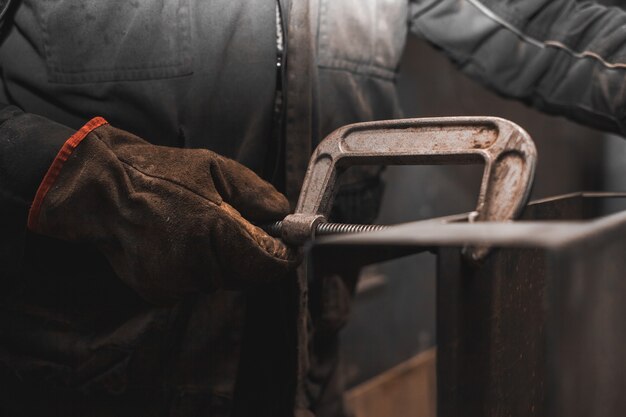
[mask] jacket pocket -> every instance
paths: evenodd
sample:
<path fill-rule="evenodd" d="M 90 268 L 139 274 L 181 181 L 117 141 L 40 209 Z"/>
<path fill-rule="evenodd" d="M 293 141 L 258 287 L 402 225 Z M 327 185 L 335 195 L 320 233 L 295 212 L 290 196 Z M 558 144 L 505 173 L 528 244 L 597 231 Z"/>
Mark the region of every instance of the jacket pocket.
<path fill-rule="evenodd" d="M 407 30 L 407 1 L 396 0 L 320 0 L 318 41 L 318 65 L 322 67 L 344 70 L 393 80 L 404 47 Z"/>
<path fill-rule="evenodd" d="M 190 30 L 188 0 L 169 0 L 151 1 L 129 0 L 87 1 L 59 0 L 34 1 L 32 7 L 36 10 L 41 24 L 44 50 L 49 81 L 56 83 L 79 83 L 139 80 L 181 76 L 191 73 Z"/>

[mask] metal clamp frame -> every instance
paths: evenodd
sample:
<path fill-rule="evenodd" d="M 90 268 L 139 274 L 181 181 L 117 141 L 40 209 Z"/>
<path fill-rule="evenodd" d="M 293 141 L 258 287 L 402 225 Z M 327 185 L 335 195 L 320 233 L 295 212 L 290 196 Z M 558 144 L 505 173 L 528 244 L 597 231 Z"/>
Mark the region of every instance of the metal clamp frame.
<path fill-rule="evenodd" d="M 379 164 L 383 165 L 468 164 L 484 163 L 484 172 L 476 209 L 469 221 L 508 221 L 517 217 L 527 202 L 532 184 L 537 156 L 535 147 L 528 133 L 511 121 L 494 117 L 447 117 L 439 118 L 407 119 L 361 123 L 345 126 L 328 135 L 315 150 L 311 158 L 295 212 L 282 221 L 282 238 L 289 243 L 301 244 L 312 237 L 318 224 L 325 221 L 332 205 L 338 174 L 347 167 L 354 165 Z M 487 254 L 487 248 L 467 248 L 466 255 L 473 260 L 478 260 Z"/>

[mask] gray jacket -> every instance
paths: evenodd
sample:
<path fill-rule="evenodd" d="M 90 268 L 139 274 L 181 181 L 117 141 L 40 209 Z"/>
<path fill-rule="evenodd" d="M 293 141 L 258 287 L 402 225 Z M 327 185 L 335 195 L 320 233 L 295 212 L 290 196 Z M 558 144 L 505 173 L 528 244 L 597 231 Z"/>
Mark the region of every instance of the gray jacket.
<path fill-rule="evenodd" d="M 400 116 L 393 82 L 407 33 L 414 33 L 441 49 L 467 74 L 500 93 L 596 127 L 624 133 L 626 46 L 626 12 L 567 0 L 340 0 L 280 1 L 281 23 L 277 32 L 276 3 L 272 0 L 54 1 L 16 0 L 5 14 L 0 49 L 0 101 L 14 106 L 0 108 L 0 278 L 4 296 L 0 305 L 0 377 L 5 388 L 0 409 L 6 415 L 82 414 L 87 415 L 229 415 L 234 407 L 237 415 L 287 415 L 294 405 L 296 373 L 305 370 L 296 358 L 306 349 L 297 333 L 293 297 L 297 289 L 281 286 L 257 294 L 219 293 L 193 295 L 172 308 L 152 307 L 120 283 L 101 256 L 90 247 L 49 240 L 25 232 L 26 215 L 34 190 L 63 141 L 61 125 L 76 129 L 95 114 L 158 145 L 208 148 L 240 161 L 281 186 L 302 175 L 302 164 L 318 139 L 346 123 Z M 359 171 L 346 179 L 342 217 L 373 216 L 379 191 L 376 172 Z M 291 110 L 302 105 L 290 91 L 300 88 L 308 103 L 304 118 L 290 118 Z M 308 137 L 290 135 L 304 120 Z M 310 7 L 306 26 L 300 20 L 303 3 Z M 304 72 L 288 74 L 305 59 Z M 281 52 L 279 32 L 284 35 L 285 52 Z M 278 55 L 287 66 L 277 70 Z M 7 0 L 0 0 L 0 11 L 6 11 Z"/>
<path fill-rule="evenodd" d="M 118 0 L 103 2 L 57 2 L 21 0 L 8 12 L 11 21 L 0 49 L 2 72 L 0 100 L 77 129 L 92 115 L 105 115 L 111 122 L 156 143 L 174 146 L 207 147 L 238 160 L 270 178 L 274 166 L 272 124 L 276 75 L 276 3 L 270 0 L 256 0 L 247 2 L 182 0 L 175 2 L 129 2 Z M 621 10 L 567 0 L 461 0 L 372 0 L 310 0 L 314 57 L 314 142 L 339 126 L 358 121 L 400 116 L 393 83 L 407 34 L 412 32 L 442 49 L 464 72 L 501 94 L 520 99 L 544 111 L 556 113 L 608 130 L 621 133 L 623 93 L 621 86 L 624 48 Z M 289 23 L 290 0 L 282 0 L 283 24 Z"/>

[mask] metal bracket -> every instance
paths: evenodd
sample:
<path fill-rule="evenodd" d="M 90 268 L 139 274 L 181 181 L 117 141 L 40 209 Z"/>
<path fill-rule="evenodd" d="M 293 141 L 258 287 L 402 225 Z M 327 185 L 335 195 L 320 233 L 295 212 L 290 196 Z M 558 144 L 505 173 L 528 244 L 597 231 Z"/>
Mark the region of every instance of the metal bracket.
<path fill-rule="evenodd" d="M 318 145 L 311 158 L 295 212 L 282 221 L 282 238 L 289 243 L 301 244 L 312 236 L 317 225 L 326 219 L 332 205 L 338 174 L 348 166 L 374 164 L 386 165 L 455 164 L 467 164 L 484 163 L 484 171 L 476 210 L 470 221 L 504 221 L 516 219 L 527 202 L 532 184 L 536 162 L 536 149 L 528 133 L 514 123 L 504 119 L 493 117 L 448 117 L 442 118 L 407 119 L 352 124 L 338 129 L 329 135 Z M 466 248 L 465 254 L 469 259 L 478 260 L 487 255 L 488 248 Z"/>

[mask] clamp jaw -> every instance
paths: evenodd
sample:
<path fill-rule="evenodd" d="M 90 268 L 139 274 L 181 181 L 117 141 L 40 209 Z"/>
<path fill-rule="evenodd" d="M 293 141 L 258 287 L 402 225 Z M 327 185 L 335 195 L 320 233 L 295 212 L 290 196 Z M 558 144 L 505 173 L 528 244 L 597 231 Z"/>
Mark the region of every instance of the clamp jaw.
<path fill-rule="evenodd" d="M 476 209 L 468 218 L 469 222 L 482 221 L 507 221 L 515 219 L 525 206 L 529 196 L 533 180 L 537 156 L 536 149 L 528 133 L 511 121 L 495 117 L 447 117 L 441 118 L 407 119 L 361 123 L 345 126 L 328 135 L 317 147 L 311 158 L 295 212 L 282 221 L 281 236 L 287 243 L 302 244 L 313 237 L 318 226 L 325 221 L 332 205 L 338 175 L 349 166 L 372 164 L 388 165 L 484 164 L 484 171 Z M 487 256 L 488 248 L 467 247 L 464 255 L 475 262 Z"/>

